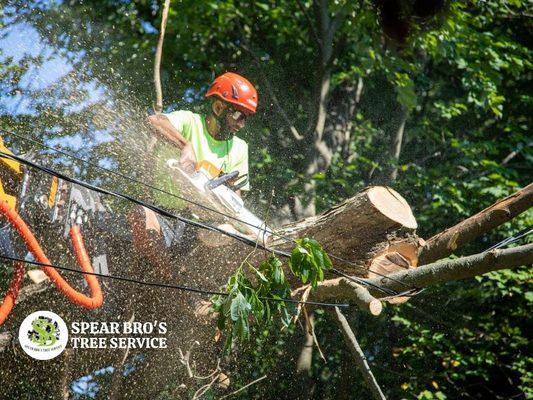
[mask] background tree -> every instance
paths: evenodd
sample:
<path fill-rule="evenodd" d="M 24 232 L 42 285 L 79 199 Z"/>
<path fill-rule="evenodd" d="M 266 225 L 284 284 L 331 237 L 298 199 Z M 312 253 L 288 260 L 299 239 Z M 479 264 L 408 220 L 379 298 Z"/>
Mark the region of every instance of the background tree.
<path fill-rule="evenodd" d="M 228 70 L 239 70 L 259 86 L 261 110 L 244 135 L 251 145 L 253 192 L 249 201 L 267 207 L 273 189 L 270 215 L 280 222 L 314 214 L 350 196 L 371 183 L 391 183 L 413 206 L 423 238 L 432 235 L 529 183 L 532 160 L 530 129 L 531 96 L 526 89 L 531 83 L 531 19 L 526 2 L 501 0 L 450 2 L 444 10 L 424 9 L 425 1 L 254 1 L 172 1 L 163 55 L 163 86 L 167 109 L 200 107 L 203 93 L 214 74 Z M 138 167 L 140 155 L 150 161 L 141 122 L 152 103 L 151 71 L 160 15 L 158 1 L 10 2 L 3 8 L 1 32 L 30 25 L 46 46 L 43 54 L 26 54 L 18 60 L 4 56 L 0 61 L 1 91 L 0 126 L 81 151 L 85 157 L 134 171 L 141 179 L 151 173 Z M 531 397 L 531 368 L 527 344 L 527 310 L 531 305 L 530 272 L 526 269 L 493 273 L 485 277 L 428 290 L 401 308 L 388 307 L 379 320 L 351 315 L 378 378 L 390 397 L 446 398 Z M 357 380 L 340 379 L 350 368 L 342 351 L 334 345 L 341 339 L 328 316 L 316 315 L 318 336 L 331 338 L 322 345 L 328 361 L 327 365 L 315 354 L 310 374 L 310 396 L 336 398 L 338 393 L 365 393 Z M 293 376 L 292 365 L 277 363 L 278 357 L 297 357 L 287 350 L 301 339 L 276 332 L 258 340 L 250 356 L 258 371 L 246 369 L 239 372 L 243 383 L 273 369 L 282 377 Z M 50 86 L 28 87 L 33 70 L 56 56 L 70 64 L 70 72 Z M 475 253 L 507 236 L 532 225 L 531 211 L 461 251 Z M 270 380 L 257 386 L 259 399 L 290 391 L 289 379 Z M 92 179 L 108 179 L 84 168 L 73 170 Z M 31 146 L 6 136 L 11 144 L 27 151 Z M 48 152 L 42 159 L 54 162 Z M 19 110 L 12 108 L 21 99 Z"/>

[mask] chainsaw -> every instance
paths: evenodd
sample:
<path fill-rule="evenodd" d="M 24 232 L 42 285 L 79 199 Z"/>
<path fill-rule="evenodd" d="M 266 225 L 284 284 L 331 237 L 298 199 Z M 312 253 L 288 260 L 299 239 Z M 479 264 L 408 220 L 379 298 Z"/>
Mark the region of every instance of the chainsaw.
<path fill-rule="evenodd" d="M 177 159 L 169 159 L 166 164 L 171 170 L 176 171 L 183 175 L 197 190 L 206 196 L 214 200 L 215 204 L 222 206 L 223 211 L 232 217 L 232 225 L 242 233 L 252 236 L 256 239 L 265 243 L 272 234 L 272 230 L 266 225 L 265 221 L 262 220 L 245 207 L 242 199 L 235 191 L 239 189 L 246 183 L 246 176 L 239 176 L 239 171 L 234 171 L 230 173 L 224 173 L 218 169 L 211 163 L 205 160 L 197 162 L 193 173 L 188 173 L 181 168 Z"/>

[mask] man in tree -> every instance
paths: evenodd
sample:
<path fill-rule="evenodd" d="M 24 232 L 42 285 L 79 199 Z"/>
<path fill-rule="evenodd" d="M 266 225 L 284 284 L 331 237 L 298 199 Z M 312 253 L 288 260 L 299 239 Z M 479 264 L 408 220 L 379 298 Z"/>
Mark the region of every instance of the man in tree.
<path fill-rule="evenodd" d="M 235 73 L 227 72 L 215 78 L 205 96 L 211 99 L 207 116 L 183 110 L 148 117 L 148 123 L 157 137 L 165 140 L 156 151 L 157 162 L 154 181 L 156 187 L 176 195 L 180 193 L 168 173 L 167 160 L 175 159 L 180 149 L 179 165 L 186 172 L 193 172 L 198 161 L 206 160 L 225 173 L 238 171 L 240 177 L 238 195 L 243 190 L 249 190 L 248 176 L 248 144 L 234 135 L 245 126 L 247 117 L 255 113 L 258 99 L 257 91 L 247 79 Z M 146 208 L 137 208 L 130 216 L 135 247 L 152 265 L 160 267 L 166 274 L 170 276 L 170 261 L 167 249 L 171 247 L 182 246 L 188 241 L 184 234 L 186 227 L 185 223 L 176 220 L 170 221 Z M 156 191 L 154 195 L 156 205 L 173 210 L 180 210 L 180 200 L 175 197 Z"/>

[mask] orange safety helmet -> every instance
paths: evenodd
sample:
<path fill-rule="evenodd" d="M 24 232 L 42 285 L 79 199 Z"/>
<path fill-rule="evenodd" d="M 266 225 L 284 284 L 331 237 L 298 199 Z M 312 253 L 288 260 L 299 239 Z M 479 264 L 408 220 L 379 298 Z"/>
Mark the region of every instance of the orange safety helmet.
<path fill-rule="evenodd" d="M 215 78 L 215 79 L 206 93 L 206 98 L 214 95 L 220 98 L 221 100 L 232 103 L 237 108 L 248 114 L 256 112 L 258 97 L 255 87 L 245 78 L 235 73 L 227 72 Z"/>

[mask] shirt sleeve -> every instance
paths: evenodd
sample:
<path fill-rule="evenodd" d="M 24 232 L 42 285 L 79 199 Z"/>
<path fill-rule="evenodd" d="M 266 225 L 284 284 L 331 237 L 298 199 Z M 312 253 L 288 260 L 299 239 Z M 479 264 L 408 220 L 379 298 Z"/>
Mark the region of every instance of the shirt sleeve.
<path fill-rule="evenodd" d="M 242 144 L 242 148 L 239 152 L 241 156 L 238 161 L 234 166 L 233 170 L 239 170 L 239 176 L 246 175 L 245 180 L 246 184 L 240 189 L 246 191 L 250 190 L 249 177 L 248 172 L 249 174 L 248 159 L 248 147 L 247 143 L 243 141 Z M 242 180 L 239 180 L 238 183 L 242 183 Z"/>
<path fill-rule="evenodd" d="M 189 111 L 183 110 L 180 110 L 169 113 L 162 115 L 166 116 L 175 129 L 188 141 L 191 141 L 191 131 L 190 127 L 192 118 L 192 113 Z"/>

